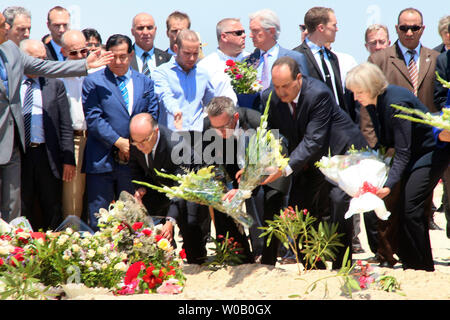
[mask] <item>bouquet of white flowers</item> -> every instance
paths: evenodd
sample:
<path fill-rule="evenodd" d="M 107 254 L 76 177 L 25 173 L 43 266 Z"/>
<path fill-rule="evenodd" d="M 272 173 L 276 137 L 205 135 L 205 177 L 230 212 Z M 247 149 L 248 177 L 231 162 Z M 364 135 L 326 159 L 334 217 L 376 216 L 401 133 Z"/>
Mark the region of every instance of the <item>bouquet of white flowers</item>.
<path fill-rule="evenodd" d="M 272 92 L 270 92 L 264 113 L 261 117 L 260 124 L 255 134 L 250 138 L 245 157 L 245 163 L 239 184 L 239 190 L 230 201 L 226 201 L 224 205 L 228 213 L 243 210 L 243 205 L 245 200 L 251 197 L 252 191 L 272 173 L 279 169 L 283 169 L 288 165 L 289 159 L 282 154 L 282 150 L 281 139 L 277 139 L 271 131 L 267 129 L 268 110 L 269 110 Z"/>
<path fill-rule="evenodd" d="M 352 197 L 349 208 L 345 215 L 346 220 L 356 213 L 362 213 L 374 210 L 377 216 L 382 220 L 387 220 L 390 215 L 386 208 L 383 200 L 376 196 L 376 191 L 384 185 L 389 171 L 389 167 L 377 152 L 365 150 L 359 151 L 352 149 L 345 155 L 338 155 L 330 157 L 323 157 L 316 165 L 325 176 L 349 195 Z"/>

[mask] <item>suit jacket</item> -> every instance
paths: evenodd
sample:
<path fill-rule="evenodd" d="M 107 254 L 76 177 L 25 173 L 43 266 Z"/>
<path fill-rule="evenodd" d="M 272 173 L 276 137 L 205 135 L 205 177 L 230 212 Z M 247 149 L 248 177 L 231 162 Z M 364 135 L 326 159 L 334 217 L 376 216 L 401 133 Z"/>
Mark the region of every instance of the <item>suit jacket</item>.
<path fill-rule="evenodd" d="M 156 63 L 156 67 L 160 66 L 162 64 L 167 62 L 171 59 L 172 55 L 164 51 L 157 48 L 156 49 L 155 47 L 154 52 Z M 135 54 L 134 53 L 131 63 L 131 67 L 135 70 L 139 72 L 141 72 L 142 71 L 138 69 L 137 59 Z M 133 47 L 134 49 L 134 44 Z"/>
<path fill-rule="evenodd" d="M 63 164 L 75 165 L 74 147 L 72 123 L 70 113 L 70 106 L 67 98 L 64 84 L 61 80 L 55 79 L 51 79 L 40 77 L 39 81 L 42 93 L 43 119 L 43 123 L 46 148 L 50 166 L 53 174 L 56 178 L 61 179 L 62 177 Z"/>
<path fill-rule="evenodd" d="M 395 104 L 410 108 L 418 109 L 423 112 L 428 112 L 427 107 L 410 91 L 402 87 L 394 85 L 389 85 L 384 93 L 378 96 L 376 107 L 368 109 L 372 120 L 374 124 L 378 140 L 381 146 L 395 149 L 395 154 L 393 160 L 385 186 L 392 188 L 402 177 L 405 173 L 424 166 L 439 165 L 447 165 L 450 158 L 450 143 L 445 149 L 436 149 L 432 127 L 424 124 L 414 122 L 394 117 L 401 112 L 389 106 Z"/>
<path fill-rule="evenodd" d="M 296 52 L 295 51 L 286 49 L 280 46 L 279 49 L 279 53 L 277 58 L 280 58 L 286 56 L 292 57 L 295 61 L 296 60 L 302 74 L 307 75 L 309 75 L 309 70 L 308 65 L 306 59 L 302 53 Z M 260 49 L 257 48 L 253 53 L 248 56 L 245 60 L 249 65 L 253 65 L 256 68 L 260 63 L 260 57 L 261 53 Z"/>
<path fill-rule="evenodd" d="M 212 142 L 221 141 L 222 145 L 222 150 L 216 150 L 215 159 L 220 159 L 220 162 L 224 164 L 225 170 L 232 181 L 235 188 L 237 188 L 239 184 L 235 180 L 235 175 L 240 169 L 237 158 L 237 152 L 245 152 L 250 136 L 243 134 L 249 130 L 253 129 L 255 133 L 260 124 L 261 113 L 255 110 L 243 107 L 239 107 L 237 110 L 239 114 L 239 126 L 244 132 L 241 137 L 244 143 L 243 148 L 238 150 L 238 143 L 234 136 L 232 137 L 234 146 L 232 150 L 227 148 L 230 144 L 214 132 L 215 137 Z M 289 178 L 283 177 L 268 185 L 271 188 L 287 194 L 289 190 L 290 182 Z M 204 122 L 204 133 L 208 130 L 212 129 L 209 119 L 209 117 L 205 117 Z M 226 151 L 233 151 L 233 163 L 228 163 L 229 156 Z M 284 153 L 287 154 L 287 143 L 283 145 L 284 149 Z M 210 142 L 205 141 L 203 151 Z"/>
<path fill-rule="evenodd" d="M 48 61 L 49 60 L 54 61 L 58 61 L 57 55 L 55 50 L 51 42 L 49 42 L 45 44 L 44 43 L 45 47 Z"/>
<path fill-rule="evenodd" d="M 20 50 L 13 41 L 7 41 L 0 45 L 0 55 L 5 65 L 8 76 L 8 86 L 9 90 L 8 93 L 0 80 L 0 166 L 10 161 L 14 143 L 14 132 L 16 127 L 23 150 L 25 150 L 25 139 L 22 109 L 20 98 L 20 91 L 21 83 L 24 74 L 33 75 L 40 75 L 54 78 L 70 76 L 83 76 L 87 74 L 86 64 L 85 60 L 77 60 L 61 62 L 52 61 L 37 59 L 27 55 Z"/>
<path fill-rule="evenodd" d="M 368 57 L 368 61 L 373 63 L 379 66 L 385 75 L 389 83 L 404 87 L 413 92 L 413 86 L 409 74 L 407 66 L 405 62 L 404 57 L 398 45 L 398 41 L 396 41 L 393 46 L 387 48 L 374 53 Z M 436 60 L 439 53 L 431 49 L 422 46 L 420 52 L 420 59 L 418 95 L 419 100 L 428 107 L 429 111 L 434 112 L 439 111 L 433 100 L 435 81 Z"/>
<path fill-rule="evenodd" d="M 450 81 L 450 50 L 446 50 L 448 51 L 442 53 L 437 57 L 436 64 L 436 70 L 440 76 L 442 78 L 447 81 Z M 435 78 L 434 97 L 434 102 L 440 111 L 446 104 L 448 88 L 443 87 L 443 85 Z"/>
<path fill-rule="evenodd" d="M 172 152 L 179 143 L 185 143 L 179 135 L 180 139 L 172 139 L 173 134 L 178 134 L 173 132 L 165 126 L 159 125 L 160 138 L 155 153 L 154 158 L 147 161 L 144 154 L 134 146 L 130 146 L 130 158 L 129 165 L 133 180 L 141 181 L 158 186 L 170 186 L 174 185 L 174 181 L 169 179 L 163 178 L 156 174 L 155 169 L 166 174 L 184 174 L 184 168 L 190 168 L 190 164 L 183 165 L 183 164 L 174 163 L 172 156 Z M 169 210 L 169 207 L 172 202 L 166 195 L 155 190 L 147 188 L 147 192 L 143 199 L 143 203 L 150 215 L 167 215 L 176 219 L 178 212 L 175 210 Z M 192 159 L 192 155 L 188 146 L 187 148 L 189 159 Z M 151 157 L 150 153 L 147 157 Z"/>
<path fill-rule="evenodd" d="M 334 53 L 327 49 L 324 49 L 328 55 L 333 72 L 338 98 L 337 102 L 344 110 L 348 112 L 348 110 L 344 96 L 344 84 L 342 84 L 342 80 L 338 58 Z M 320 80 L 325 83 L 325 79 L 322 75 L 321 68 L 317 63 L 311 50 L 305 41 L 300 45 L 292 50 L 302 53 L 306 58 L 307 63 L 310 76 L 316 79 Z"/>
<path fill-rule="evenodd" d="M 432 49 L 434 50 L 438 52 L 438 53 L 442 53 L 446 51 L 446 47 L 444 43 L 442 43 L 440 44 L 434 48 Z"/>
<path fill-rule="evenodd" d="M 366 147 L 367 143 L 356 124 L 351 120 L 348 114 L 337 105 L 331 91 L 323 82 L 311 77 L 304 76 L 297 106 L 297 117 L 294 119 L 287 104 L 281 101 L 274 91 L 271 99 L 268 120 L 269 127 L 273 129 L 279 129 L 281 135 L 288 139 L 289 165 L 295 174 L 308 167 L 313 168 L 316 161 L 329 154 L 334 155 L 344 154 L 353 145 L 358 149 Z M 263 92 L 263 105 L 267 102 L 270 90 L 268 89 Z"/>
<path fill-rule="evenodd" d="M 90 74 L 86 77 L 83 83 L 82 94 L 82 101 L 87 125 L 88 135 L 86 144 L 84 168 L 86 173 L 103 173 L 113 171 L 114 165 L 113 150 L 114 144 L 119 137 L 129 138 L 129 123 L 131 118 L 136 114 L 144 112 L 151 113 L 154 118 L 158 120 L 158 106 L 154 90 L 153 81 L 139 72 L 132 70 L 131 77 L 133 82 L 134 92 L 133 98 L 134 102 L 132 114 L 130 115 L 127 109 L 126 105 L 116 81 L 114 75 L 107 66 L 106 68 Z"/>

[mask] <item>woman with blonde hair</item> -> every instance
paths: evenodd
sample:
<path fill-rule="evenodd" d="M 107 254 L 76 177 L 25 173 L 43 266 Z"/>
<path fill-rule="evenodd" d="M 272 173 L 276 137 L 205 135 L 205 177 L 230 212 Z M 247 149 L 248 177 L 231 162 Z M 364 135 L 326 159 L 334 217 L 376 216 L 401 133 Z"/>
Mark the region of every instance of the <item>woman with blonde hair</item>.
<path fill-rule="evenodd" d="M 427 112 L 429 111 L 412 92 L 405 88 L 388 84 L 385 76 L 378 66 L 367 62 L 359 65 L 354 68 L 347 74 L 346 83 L 347 88 L 353 92 L 354 98 L 369 112 L 378 141 L 375 150 L 381 147 L 394 148 L 395 152 L 390 170 L 384 187 L 379 189 L 376 194 L 382 199 L 389 195 L 394 187 L 398 184 L 400 194 L 393 214 L 398 220 L 398 255 L 401 260 L 404 269 L 412 269 L 434 271 L 434 267 L 425 209 L 426 201 L 433 191 L 449 162 L 450 158 L 450 147 L 438 148 L 434 139 L 432 127 L 395 117 L 400 111 L 390 106 L 394 104 Z"/>

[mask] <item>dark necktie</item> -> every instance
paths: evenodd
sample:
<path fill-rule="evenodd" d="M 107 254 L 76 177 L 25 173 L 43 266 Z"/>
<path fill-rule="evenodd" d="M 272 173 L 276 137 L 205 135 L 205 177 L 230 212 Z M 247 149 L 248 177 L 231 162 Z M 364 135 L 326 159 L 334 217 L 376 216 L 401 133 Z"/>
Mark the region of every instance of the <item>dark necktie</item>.
<path fill-rule="evenodd" d="M 292 114 L 294 121 L 297 119 L 297 104 L 293 101 L 292 100 L 291 105 L 293 109 L 293 113 Z"/>
<path fill-rule="evenodd" d="M 143 66 L 142 73 L 148 77 L 151 78 L 150 75 L 150 71 L 148 66 L 148 62 L 150 55 L 146 52 L 145 51 L 142 55 L 143 62 Z"/>
<path fill-rule="evenodd" d="M 31 140 L 31 119 L 32 115 L 33 97 L 32 80 L 28 78 L 24 83 L 27 87 L 25 92 L 22 111 L 24 118 L 25 140 L 25 145 L 27 146 L 30 144 Z"/>
<path fill-rule="evenodd" d="M 332 84 L 331 75 L 328 68 L 324 58 L 324 50 L 322 49 L 319 50 L 320 54 L 320 57 L 322 65 L 322 68 L 325 75 L 325 82 L 332 92 L 334 92 L 333 86 Z"/>

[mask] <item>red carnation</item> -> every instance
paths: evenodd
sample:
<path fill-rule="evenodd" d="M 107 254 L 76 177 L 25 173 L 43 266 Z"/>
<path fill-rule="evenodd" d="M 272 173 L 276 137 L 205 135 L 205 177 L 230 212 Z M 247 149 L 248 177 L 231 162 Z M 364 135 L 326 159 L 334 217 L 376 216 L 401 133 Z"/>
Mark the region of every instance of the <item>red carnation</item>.
<path fill-rule="evenodd" d="M 186 259 L 186 254 L 185 249 L 182 249 L 179 253 L 180 258 L 182 259 Z"/>
<path fill-rule="evenodd" d="M 142 228 L 143 226 L 143 222 L 135 222 L 132 227 L 134 231 L 135 230 L 136 231 Z"/>
<path fill-rule="evenodd" d="M 144 229 L 141 231 L 145 234 L 143 235 L 150 236 L 152 234 L 152 230 L 150 229 Z"/>
<path fill-rule="evenodd" d="M 145 268 L 145 264 L 141 261 L 139 261 L 137 262 L 132 264 L 128 269 L 124 280 L 124 284 L 127 285 L 131 284 L 133 280 L 137 278 L 141 270 Z"/>
<path fill-rule="evenodd" d="M 236 65 L 236 63 L 232 60 L 230 59 L 226 61 L 226 65 L 230 67 L 232 67 Z"/>

